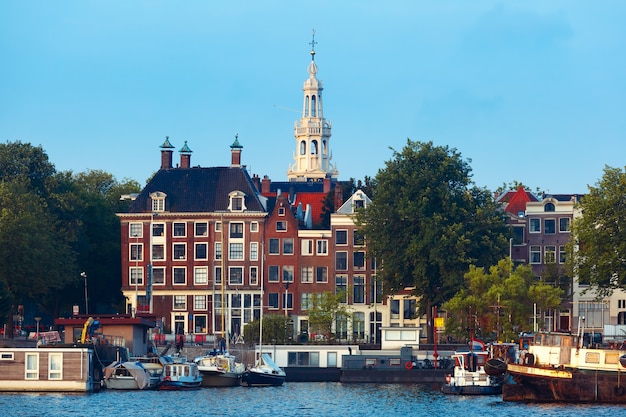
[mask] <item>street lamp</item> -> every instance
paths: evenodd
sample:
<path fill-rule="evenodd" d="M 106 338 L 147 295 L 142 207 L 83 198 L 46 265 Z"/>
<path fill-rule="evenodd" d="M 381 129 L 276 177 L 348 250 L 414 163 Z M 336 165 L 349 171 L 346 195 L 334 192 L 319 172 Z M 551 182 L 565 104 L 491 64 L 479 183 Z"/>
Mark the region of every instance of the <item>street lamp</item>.
<path fill-rule="evenodd" d="M 39 340 L 39 324 L 42 318 L 38 316 L 36 317 L 34 317 L 34 319 L 36 322 L 36 337 L 37 343 Z"/>
<path fill-rule="evenodd" d="M 87 280 L 87 276 L 86 272 L 81 272 L 80 276 L 84 278 L 84 282 L 85 300 L 85 314 L 87 315 L 89 314 L 88 309 L 88 291 Z"/>

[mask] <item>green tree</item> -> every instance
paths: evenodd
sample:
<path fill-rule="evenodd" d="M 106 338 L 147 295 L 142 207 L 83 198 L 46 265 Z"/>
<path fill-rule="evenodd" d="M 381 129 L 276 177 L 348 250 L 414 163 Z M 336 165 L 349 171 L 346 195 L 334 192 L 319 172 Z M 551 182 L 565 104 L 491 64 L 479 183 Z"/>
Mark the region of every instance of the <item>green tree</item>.
<path fill-rule="evenodd" d="M 570 267 L 574 276 L 582 283 L 589 284 L 591 289 L 596 290 L 599 296 L 607 296 L 617 289 L 626 289 L 626 168 L 623 170 L 606 166 L 601 180 L 594 186 L 588 186 L 589 192 L 583 196 L 577 206 L 582 216 L 575 217 L 572 223 L 572 238 L 568 245 Z"/>
<path fill-rule="evenodd" d="M 442 306 L 447 313 L 446 333 L 461 339 L 468 338 L 468 329 L 471 325 L 476 335 L 487 340 L 510 340 L 516 338 L 519 332 L 531 330 L 531 318 L 534 303 L 544 312 L 558 307 L 562 301 L 563 291 L 559 288 L 541 281 L 534 281 L 532 270 L 529 265 L 520 265 L 512 269 L 509 259 L 504 259 L 488 269 L 471 266 L 465 276 L 466 286 Z"/>
<path fill-rule="evenodd" d="M 326 291 L 313 298 L 312 306 L 308 312 L 309 316 L 309 333 L 312 335 L 322 335 L 327 340 L 331 342 L 335 341 L 336 337 L 333 329 L 336 325 L 338 319 L 342 319 L 350 317 L 350 308 L 345 304 L 346 296 L 346 292 L 342 291 L 335 293 L 330 291 Z"/>
<path fill-rule="evenodd" d="M 420 296 L 421 314 L 427 313 L 431 324 L 432 308 L 451 298 L 463 285 L 463 275 L 471 264 L 481 267 L 494 264 L 507 253 L 509 231 L 496 207 L 491 192 L 472 185 L 470 178 L 471 168 L 455 149 L 408 140 L 402 152 L 393 151 L 393 157 L 378 173 L 375 180 L 377 185 L 371 202 L 366 209 L 357 213 L 357 221 L 367 235 L 369 255 L 381 260 L 382 269 L 378 271 L 387 293 L 413 286 L 415 295 Z M 432 327 L 429 327 L 428 337 L 429 343 L 433 341 Z"/>
<path fill-rule="evenodd" d="M 263 345 L 284 344 L 290 342 L 291 330 L 290 318 L 282 314 L 268 314 L 263 316 Z M 246 325 L 244 331 L 245 340 L 250 346 L 257 344 L 261 338 L 259 336 L 260 324 L 259 320 L 254 320 Z"/>

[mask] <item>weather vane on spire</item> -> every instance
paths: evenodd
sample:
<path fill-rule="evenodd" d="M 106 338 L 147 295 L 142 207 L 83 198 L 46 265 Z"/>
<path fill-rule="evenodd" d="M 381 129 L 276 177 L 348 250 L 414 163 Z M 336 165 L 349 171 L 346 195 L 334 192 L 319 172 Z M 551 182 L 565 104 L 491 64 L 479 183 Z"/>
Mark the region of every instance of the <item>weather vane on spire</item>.
<path fill-rule="evenodd" d="M 315 52 L 315 46 L 317 43 L 315 40 L 315 29 L 313 29 L 312 32 L 312 42 L 308 43 L 310 44 L 312 48 L 311 52 L 312 58 L 312 60 L 314 60 Z"/>

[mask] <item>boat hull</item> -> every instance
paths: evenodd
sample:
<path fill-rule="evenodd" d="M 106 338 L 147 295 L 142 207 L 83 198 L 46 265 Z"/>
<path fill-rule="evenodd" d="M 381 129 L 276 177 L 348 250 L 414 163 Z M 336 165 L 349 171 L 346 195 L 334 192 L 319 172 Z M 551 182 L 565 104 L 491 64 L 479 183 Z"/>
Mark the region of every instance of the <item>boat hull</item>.
<path fill-rule="evenodd" d="M 517 365 L 508 364 L 508 372 L 515 383 L 505 385 L 503 389 L 503 401 L 540 402 L 596 403 L 603 403 L 626 404 L 626 375 L 617 372 L 589 371 L 543 368 L 535 366 Z"/>
<path fill-rule="evenodd" d="M 241 380 L 241 384 L 245 386 L 280 386 L 284 384 L 285 378 L 285 374 L 276 374 L 260 372 L 256 372 L 252 370 L 247 370 L 243 375 Z"/>
<path fill-rule="evenodd" d="M 228 373 L 214 372 L 206 372 L 200 371 L 202 378 L 201 386 L 206 387 L 220 387 L 239 386 L 241 383 L 241 374 L 226 372 Z"/>
<path fill-rule="evenodd" d="M 502 385 L 493 385 L 487 386 L 469 385 L 463 386 L 446 384 L 442 386 L 442 391 L 444 394 L 459 395 L 498 395 L 502 393 Z"/>

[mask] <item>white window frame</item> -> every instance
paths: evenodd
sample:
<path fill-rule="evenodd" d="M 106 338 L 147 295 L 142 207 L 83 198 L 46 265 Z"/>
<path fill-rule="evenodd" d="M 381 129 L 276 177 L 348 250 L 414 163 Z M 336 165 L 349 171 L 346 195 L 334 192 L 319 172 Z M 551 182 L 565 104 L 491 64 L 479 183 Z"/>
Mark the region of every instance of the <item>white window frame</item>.
<path fill-rule="evenodd" d="M 129 237 L 132 238 L 143 238 L 143 224 L 134 222 L 133 223 L 129 223 Z"/>
<path fill-rule="evenodd" d="M 165 267 L 153 267 L 152 270 L 152 284 L 155 285 L 165 285 L 166 281 L 166 272 Z M 156 282 L 155 279 L 155 274 L 154 274 L 156 270 L 164 271 L 163 272 L 163 282 Z"/>
<path fill-rule="evenodd" d="M 250 285 L 254 285 L 254 286 L 258 285 L 259 281 L 258 267 L 256 266 L 251 266 L 249 269 L 249 281 Z"/>
<path fill-rule="evenodd" d="M 249 258 L 251 261 L 255 261 L 258 260 L 258 242 L 250 242 L 250 253 Z"/>
<path fill-rule="evenodd" d="M 48 380 L 63 380 L 63 353 L 56 353 L 50 352 L 48 358 Z"/>
<path fill-rule="evenodd" d="M 321 240 L 317 240 L 316 247 L 316 255 L 327 256 L 328 254 L 328 240 L 324 239 L 319 239 Z"/>
<path fill-rule="evenodd" d="M 194 310 L 197 311 L 207 311 L 208 309 L 207 296 L 205 295 L 194 295 Z"/>
<path fill-rule="evenodd" d="M 194 236 L 197 237 L 208 237 L 208 222 L 195 222 L 194 225 Z M 199 225 L 204 225 L 205 229 L 205 233 L 202 233 L 198 234 L 197 229 Z"/>
<path fill-rule="evenodd" d="M 187 308 L 187 296 L 185 295 L 174 295 L 172 298 L 173 305 L 172 306 L 172 310 L 175 311 L 185 311 Z"/>
<path fill-rule="evenodd" d="M 311 266 L 301 266 L 300 271 L 300 282 L 305 283 L 313 283 L 314 281 L 315 267 Z"/>
<path fill-rule="evenodd" d="M 24 375 L 25 380 L 40 380 L 39 376 L 40 358 L 39 353 L 27 352 L 25 355 L 24 369 L 25 373 Z"/>
<path fill-rule="evenodd" d="M 314 251 L 315 247 L 313 239 L 302 239 L 301 242 L 301 255 L 306 256 L 310 256 L 314 255 Z"/>
<path fill-rule="evenodd" d="M 195 243 L 194 246 L 194 259 L 199 260 L 207 260 L 208 258 L 208 243 L 202 242 L 204 243 Z M 197 257 L 198 247 L 204 246 L 205 248 L 205 256 L 203 257 Z"/>
<path fill-rule="evenodd" d="M 172 244 L 172 256 L 173 260 L 186 260 L 187 258 L 187 254 L 186 243 L 181 242 L 177 242 Z M 183 249 L 184 254 L 181 258 L 180 256 L 176 257 L 176 249 L 182 247 Z"/>
<path fill-rule="evenodd" d="M 200 266 L 198 267 L 194 267 L 194 285 L 207 285 L 208 283 L 208 267 L 204 266 Z"/>
<path fill-rule="evenodd" d="M 531 233 L 541 233 L 541 219 L 539 218 L 529 218 L 529 228 L 528 232 Z M 535 228 L 533 228 L 533 225 L 538 226 Z"/>
<path fill-rule="evenodd" d="M 172 225 L 172 237 L 177 238 L 183 238 L 187 236 L 187 223 L 185 222 L 173 222 Z M 177 227 L 180 228 L 181 223 L 182 225 L 182 229 L 183 233 L 182 235 L 178 234 L 176 234 L 177 232 Z"/>
<path fill-rule="evenodd" d="M 172 285 L 176 286 L 180 286 L 187 285 L 187 268 L 183 266 L 174 266 L 176 267 L 172 267 Z M 178 270 L 183 270 L 184 272 L 184 282 L 182 283 L 177 283 L 176 280 L 176 271 Z"/>

